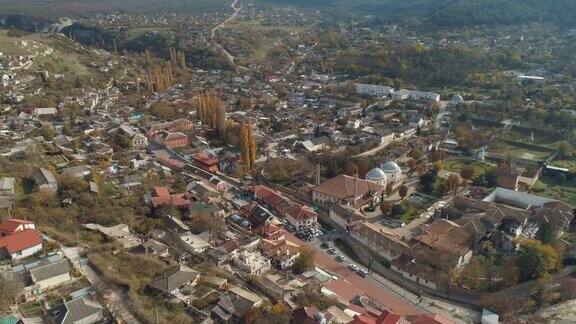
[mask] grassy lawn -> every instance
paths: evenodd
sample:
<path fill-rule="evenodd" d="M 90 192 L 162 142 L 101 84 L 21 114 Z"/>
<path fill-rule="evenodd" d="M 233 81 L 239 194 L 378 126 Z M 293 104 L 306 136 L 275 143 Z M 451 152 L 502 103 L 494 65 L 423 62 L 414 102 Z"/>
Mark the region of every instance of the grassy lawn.
<path fill-rule="evenodd" d="M 542 176 L 533 188 L 533 192 L 536 194 L 560 200 L 565 202 L 573 206 L 576 206 L 576 182 L 572 181 L 559 181 L 559 180 L 549 176 Z"/>
<path fill-rule="evenodd" d="M 23 314 L 27 317 L 34 317 L 41 316 L 42 314 L 41 304 L 38 302 L 35 301 L 20 305 L 20 309 Z"/>
<path fill-rule="evenodd" d="M 448 171 L 458 173 L 462 170 L 463 166 L 470 165 L 474 168 L 474 177 L 480 176 L 485 174 L 495 169 L 495 167 L 489 164 L 483 162 L 473 161 L 462 159 L 455 160 L 448 160 L 443 163 L 445 170 Z"/>
<path fill-rule="evenodd" d="M 400 203 L 401 208 L 402 206 L 403 212 L 398 217 L 405 224 L 409 224 L 413 220 L 419 218 L 422 213 L 428 208 L 428 204 L 424 203 L 418 203 L 412 200 L 406 199 Z"/>
<path fill-rule="evenodd" d="M 521 148 L 509 145 L 505 145 L 494 150 L 490 149 L 489 151 L 493 153 L 499 154 L 516 158 L 530 158 L 536 160 L 540 160 L 544 159 L 548 157 L 553 153 L 549 152 L 541 151 L 527 149 L 525 148 Z"/>

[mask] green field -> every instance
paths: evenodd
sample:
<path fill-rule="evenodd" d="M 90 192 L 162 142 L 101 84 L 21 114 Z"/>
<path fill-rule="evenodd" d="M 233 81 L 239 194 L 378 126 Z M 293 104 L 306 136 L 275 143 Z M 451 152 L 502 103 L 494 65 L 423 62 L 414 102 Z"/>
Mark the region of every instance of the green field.
<path fill-rule="evenodd" d="M 539 180 L 536 184 L 533 189 L 533 193 L 544 196 L 560 200 L 564 202 L 573 206 L 576 206 L 576 182 L 572 181 L 560 181 L 556 179 L 549 176 L 541 176 Z"/>
<path fill-rule="evenodd" d="M 522 148 L 517 147 L 509 145 L 505 145 L 494 150 L 490 149 L 489 152 L 494 153 L 515 158 L 524 158 L 536 160 L 541 160 L 545 159 L 553 153 L 550 152 L 533 150 Z"/>
<path fill-rule="evenodd" d="M 448 160 L 443 163 L 445 171 L 448 171 L 458 173 L 462 170 L 463 166 L 470 165 L 474 168 L 474 178 L 485 174 L 491 171 L 494 171 L 496 167 L 491 165 L 487 163 L 462 159 L 458 159 L 456 160 Z"/>

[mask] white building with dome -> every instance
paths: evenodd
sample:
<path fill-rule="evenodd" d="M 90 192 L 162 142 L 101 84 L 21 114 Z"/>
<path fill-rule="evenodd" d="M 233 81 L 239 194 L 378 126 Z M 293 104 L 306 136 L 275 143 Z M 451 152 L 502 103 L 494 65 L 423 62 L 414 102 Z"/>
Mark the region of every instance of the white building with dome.
<path fill-rule="evenodd" d="M 365 180 L 378 184 L 384 187 L 386 187 L 388 180 L 388 178 L 386 174 L 382 169 L 378 168 L 375 168 L 371 170 L 365 175 Z"/>
<path fill-rule="evenodd" d="M 381 170 L 385 173 L 388 182 L 393 184 L 399 182 L 401 179 L 402 175 L 402 171 L 401 169 L 396 162 L 392 161 L 388 161 L 381 166 Z"/>

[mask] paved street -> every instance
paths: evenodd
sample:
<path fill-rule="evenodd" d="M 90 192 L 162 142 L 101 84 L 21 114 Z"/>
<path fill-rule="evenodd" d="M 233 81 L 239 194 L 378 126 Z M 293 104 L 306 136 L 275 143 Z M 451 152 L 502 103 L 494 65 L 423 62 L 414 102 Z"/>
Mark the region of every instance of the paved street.
<path fill-rule="evenodd" d="M 397 299 L 389 301 L 397 308 L 406 311 L 412 310 L 421 313 L 426 313 L 433 312 L 441 314 L 457 323 L 471 323 L 479 320 L 480 314 L 474 310 L 458 306 L 442 301 L 423 296 L 421 297 L 414 294 L 376 273 L 372 272 L 367 276 L 363 277 L 349 269 L 348 265 L 353 264 L 357 265 L 359 269 L 368 270 L 367 268 L 354 261 L 342 251 L 335 247 L 338 252 L 333 255 L 328 254 L 327 250 L 320 248 L 320 240 L 315 240 L 309 243 L 317 249 L 316 257 L 317 263 L 328 270 L 332 271 L 372 296 L 377 296 L 384 300 Z M 344 262 L 338 262 L 335 258 L 338 254 L 344 257 Z"/>

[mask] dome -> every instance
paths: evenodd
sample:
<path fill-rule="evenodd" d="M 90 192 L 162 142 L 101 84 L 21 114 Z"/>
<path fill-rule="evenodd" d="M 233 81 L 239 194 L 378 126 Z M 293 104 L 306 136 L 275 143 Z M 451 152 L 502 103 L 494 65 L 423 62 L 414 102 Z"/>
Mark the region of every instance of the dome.
<path fill-rule="evenodd" d="M 374 168 L 367 173 L 365 177 L 366 180 L 378 182 L 385 181 L 387 180 L 387 176 L 385 172 L 382 169 L 378 168 Z"/>
<path fill-rule="evenodd" d="M 394 173 L 401 172 L 401 170 L 397 163 L 393 161 L 388 161 L 382 165 L 382 168 L 385 173 Z"/>
<path fill-rule="evenodd" d="M 452 105 L 456 105 L 464 103 L 464 100 L 462 96 L 458 94 L 456 94 L 451 98 L 450 103 Z"/>

